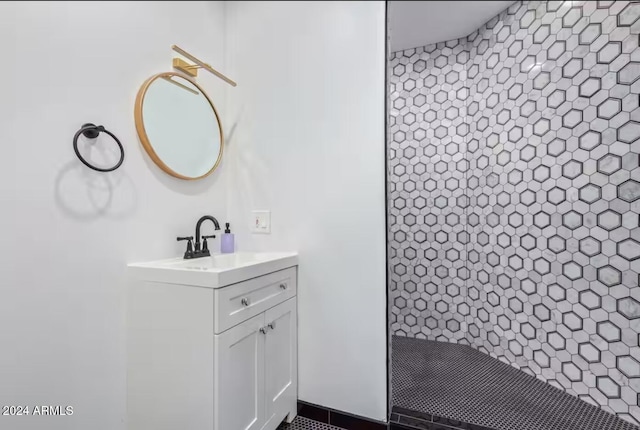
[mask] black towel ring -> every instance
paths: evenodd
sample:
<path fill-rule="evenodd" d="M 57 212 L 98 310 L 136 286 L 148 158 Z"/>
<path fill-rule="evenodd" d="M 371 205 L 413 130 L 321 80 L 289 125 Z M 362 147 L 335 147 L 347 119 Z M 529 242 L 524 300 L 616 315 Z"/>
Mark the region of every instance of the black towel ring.
<path fill-rule="evenodd" d="M 75 153 L 81 162 L 86 166 L 98 172 L 110 172 L 119 168 L 122 164 L 124 160 L 124 150 L 122 144 L 116 136 L 102 126 L 97 126 L 91 123 L 83 124 L 81 129 L 77 131 L 73 139 L 73 148 Z M 78 149 L 78 139 L 81 134 L 90 139 L 96 139 L 99 135 L 101 131 L 111 136 L 120 149 L 120 158 L 117 164 L 110 168 L 101 168 L 93 166 L 82 157 Z"/>

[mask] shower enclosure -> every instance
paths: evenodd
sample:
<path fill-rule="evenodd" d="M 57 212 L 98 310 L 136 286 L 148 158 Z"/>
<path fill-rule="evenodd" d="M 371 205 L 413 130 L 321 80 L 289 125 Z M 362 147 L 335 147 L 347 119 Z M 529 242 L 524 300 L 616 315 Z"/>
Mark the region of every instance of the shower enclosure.
<path fill-rule="evenodd" d="M 514 4 L 467 37 L 392 53 L 390 63 L 389 223 L 392 392 L 395 420 L 420 419 L 461 428 L 510 429 L 633 429 L 640 421 L 640 291 L 638 287 L 640 268 L 640 4 L 624 1 L 523 1 Z"/>

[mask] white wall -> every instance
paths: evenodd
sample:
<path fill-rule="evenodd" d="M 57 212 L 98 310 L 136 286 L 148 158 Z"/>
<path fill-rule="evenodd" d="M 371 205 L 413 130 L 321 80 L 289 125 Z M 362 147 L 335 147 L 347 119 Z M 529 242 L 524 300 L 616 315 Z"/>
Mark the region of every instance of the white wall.
<path fill-rule="evenodd" d="M 143 152 L 136 136 L 133 118 L 134 97 L 143 80 L 155 73 L 170 70 L 172 54 L 169 46 L 174 43 L 196 53 L 224 71 L 224 4 L 215 2 L 10 2 L 0 2 L 0 50 L 3 56 L 0 71 L 0 298 L 0 405 L 73 405 L 76 411 L 72 417 L 0 417 L 0 429 L 120 430 L 125 428 L 125 383 L 123 314 L 123 289 L 126 262 L 177 255 L 185 245 L 175 243 L 176 234 L 192 234 L 198 216 L 207 213 L 226 219 L 225 159 L 220 170 L 201 182 L 183 182 L 161 173 Z M 112 174 L 95 174 L 79 163 L 72 151 L 71 138 L 83 122 L 101 123 L 120 137 L 127 151 L 124 166 Z M 225 106 L 225 83 L 206 75 L 199 79 L 219 107 Z"/>
<path fill-rule="evenodd" d="M 238 249 L 296 250 L 300 252 L 299 287 L 299 396 L 303 400 L 379 420 L 385 420 L 386 406 L 385 199 L 384 144 L 385 56 L 384 31 L 385 25 L 384 2 L 227 2 L 227 62 L 229 73 L 240 84 L 229 95 L 225 118 L 230 131 L 226 166 L 231 190 L 228 195 L 230 219 L 241 222 L 236 228 Z M 247 227 L 251 209 L 270 209 L 272 213 L 272 235 L 249 235 Z"/>
<path fill-rule="evenodd" d="M 183 244 L 174 243 L 177 234 L 191 234 L 197 217 L 207 212 L 234 224 L 239 249 L 296 249 L 300 251 L 300 396 L 304 400 L 382 420 L 386 411 L 384 187 L 384 3 L 230 3 L 225 5 L 219 2 L 0 2 L 0 147 L 0 405 L 72 405 L 76 413 L 72 417 L 0 417 L 0 428 L 61 430 L 88 429 L 121 430 L 125 428 L 124 276 L 126 263 L 175 255 L 183 252 Z M 133 102 L 139 86 L 149 75 L 170 69 L 173 42 L 198 54 L 240 83 L 234 90 L 205 73 L 199 79 L 222 112 L 230 145 L 218 171 L 203 181 L 184 183 L 161 172 L 146 156 L 137 140 L 133 119 Z M 109 174 L 96 174 L 79 163 L 72 151 L 71 138 L 83 122 L 101 123 L 120 137 L 127 152 L 123 168 Z M 254 207 L 273 210 L 273 235 L 258 237 L 249 234 L 245 222 Z"/>

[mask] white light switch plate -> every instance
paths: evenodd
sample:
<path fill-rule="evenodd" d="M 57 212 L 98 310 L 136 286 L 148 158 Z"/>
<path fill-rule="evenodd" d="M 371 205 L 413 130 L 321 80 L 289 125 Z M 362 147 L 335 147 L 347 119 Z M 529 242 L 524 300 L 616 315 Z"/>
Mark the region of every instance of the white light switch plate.
<path fill-rule="evenodd" d="M 253 210 L 252 213 L 251 226 L 251 230 L 253 233 L 266 234 L 270 234 L 271 230 L 271 216 L 270 211 L 266 210 Z"/>

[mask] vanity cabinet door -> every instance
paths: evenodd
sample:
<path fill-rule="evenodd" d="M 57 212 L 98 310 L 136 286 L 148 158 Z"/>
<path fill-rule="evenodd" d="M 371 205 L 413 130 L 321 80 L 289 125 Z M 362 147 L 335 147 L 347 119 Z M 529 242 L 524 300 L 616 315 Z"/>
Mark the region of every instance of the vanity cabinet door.
<path fill-rule="evenodd" d="M 292 298 L 270 309 L 265 312 L 266 337 L 265 348 L 265 366 L 266 428 L 274 428 L 289 414 L 288 421 L 292 421 L 296 413 L 297 391 L 297 337 L 296 298 Z"/>
<path fill-rule="evenodd" d="M 265 345 L 264 312 L 230 329 L 219 335 L 215 335 L 216 358 L 214 365 L 215 380 L 214 385 L 214 430 L 261 430 L 265 421 L 265 406 L 264 397 L 265 365 L 264 361 Z"/>

